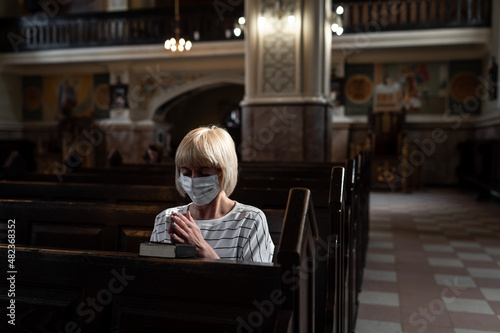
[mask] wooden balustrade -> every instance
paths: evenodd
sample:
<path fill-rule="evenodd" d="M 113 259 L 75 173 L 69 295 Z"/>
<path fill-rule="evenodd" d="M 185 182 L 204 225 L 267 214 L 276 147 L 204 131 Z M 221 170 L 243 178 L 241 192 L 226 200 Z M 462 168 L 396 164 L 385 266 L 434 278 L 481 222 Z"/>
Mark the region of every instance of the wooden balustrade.
<path fill-rule="evenodd" d="M 491 22 L 491 0 L 421 0 L 377 1 L 355 0 L 334 2 L 334 7 L 341 4 L 345 10 L 343 15 L 344 33 L 356 33 L 360 32 L 371 33 L 386 31 L 418 29 L 441 28 L 474 27 L 490 26 Z"/>
<path fill-rule="evenodd" d="M 99 46 L 131 45 L 163 43 L 167 37 L 174 36 L 174 19 L 173 8 L 149 10 L 135 10 L 124 12 L 102 12 L 83 14 L 38 13 L 32 16 L 0 19 L 0 52 L 11 52 Z M 381 31 L 388 31 L 416 29 L 474 27 L 485 27 L 491 25 L 491 0 L 419 0 L 379 1 L 355 0 L 353 1 L 333 1 L 334 8 L 341 4 L 345 9 L 343 20 L 344 33 L 373 33 Z M 239 17 L 244 15 L 243 2 L 220 15 L 211 2 L 204 5 L 181 7 L 181 31 L 184 36 L 194 40 L 195 31 L 199 36 L 201 41 L 220 41 L 237 38 L 231 33 Z"/>

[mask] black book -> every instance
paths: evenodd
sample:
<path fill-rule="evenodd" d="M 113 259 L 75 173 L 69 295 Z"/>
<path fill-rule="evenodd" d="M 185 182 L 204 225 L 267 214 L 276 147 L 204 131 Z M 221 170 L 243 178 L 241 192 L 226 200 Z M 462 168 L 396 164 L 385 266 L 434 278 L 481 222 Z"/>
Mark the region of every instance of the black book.
<path fill-rule="evenodd" d="M 188 244 L 160 243 L 161 242 L 144 242 L 140 244 L 139 256 L 144 256 L 154 257 L 171 258 L 196 258 L 196 248 L 194 245 Z"/>

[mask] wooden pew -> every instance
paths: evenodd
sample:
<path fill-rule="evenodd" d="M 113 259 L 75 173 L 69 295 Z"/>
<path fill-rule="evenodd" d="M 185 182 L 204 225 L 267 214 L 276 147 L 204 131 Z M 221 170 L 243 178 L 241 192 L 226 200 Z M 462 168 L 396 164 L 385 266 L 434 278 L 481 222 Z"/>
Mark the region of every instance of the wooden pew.
<path fill-rule="evenodd" d="M 276 177 L 312 179 L 316 178 L 319 173 L 323 176 L 329 177 L 332 165 L 330 162 L 324 163 L 288 162 L 251 162 L 239 161 L 239 173 L 245 177 L 261 179 L 260 178 Z M 119 175 L 124 176 L 134 174 L 174 175 L 175 169 L 175 164 L 173 163 L 151 164 L 125 164 L 117 167 L 95 168 L 83 168 L 78 171 L 68 174 L 96 174 Z"/>
<path fill-rule="evenodd" d="M 345 205 L 345 167 L 337 166 L 332 168 L 330 193 L 329 196 L 329 207 L 331 214 L 331 238 L 332 246 L 329 247 L 327 270 L 327 278 L 333 286 L 328 291 L 325 309 L 325 324 L 327 332 L 345 332 L 343 321 L 345 320 L 344 310 L 345 304 L 345 288 L 344 275 L 346 263 L 345 258 L 345 249 L 343 239 L 343 235 L 345 227 L 344 221 Z"/>
<path fill-rule="evenodd" d="M 166 164 L 164 165 L 137 165 L 102 168 L 94 168 L 82 169 L 78 172 L 64 173 L 45 174 L 33 172 L 26 174 L 22 180 L 44 182 L 77 183 L 116 184 L 139 185 L 174 185 L 175 179 L 175 168 L 173 164 Z M 336 163 L 295 163 L 273 162 L 240 162 L 239 167 L 239 181 L 242 187 L 246 187 L 252 185 L 255 180 L 268 179 L 274 180 L 277 184 L 270 184 L 271 187 L 282 187 L 278 184 L 291 180 L 298 182 L 296 186 L 303 186 L 314 187 L 313 184 L 319 180 L 328 180 L 331 168 Z M 287 184 L 285 187 L 291 188 Z"/>
<path fill-rule="evenodd" d="M 93 184 L 149 186 L 171 186 L 175 185 L 175 180 L 174 173 L 163 174 L 159 175 L 151 174 L 110 174 L 106 173 L 82 173 L 63 175 L 59 177 L 53 174 L 46 174 L 32 173 L 25 175 L 21 181 L 28 182 L 38 182 L 60 184 L 64 184 L 68 183 L 73 184 Z M 294 186 L 305 186 L 311 189 L 324 188 L 328 188 L 328 177 L 322 175 L 316 175 L 316 179 L 309 175 L 309 178 L 295 178 L 282 175 L 259 176 L 240 174 L 238 181 L 238 187 L 279 188 L 290 188 Z"/>
<path fill-rule="evenodd" d="M 315 311 L 314 294 L 315 269 L 309 265 L 315 262 L 314 242 L 317 232 L 309 189 L 293 188 L 290 192 L 275 264 L 261 264 L 215 260 L 190 260 L 143 258 L 136 254 L 92 251 L 68 251 L 17 247 L 16 251 L 15 296 L 16 327 L 29 331 L 80 332 L 154 332 L 176 330 L 184 332 L 216 331 L 225 332 L 314 332 Z M 0 299 L 5 316 L 10 299 L 2 292 Z M 4 292 L 11 287 L 10 281 L 3 279 L 0 283 L 0 287 Z M 7 257 L 8 250 L 6 245 L 0 245 L 1 257 Z M 4 319 L 0 327 L 11 328 Z"/>
<path fill-rule="evenodd" d="M 327 280 L 335 280 L 333 291 L 328 293 L 326 305 L 326 315 L 327 331 L 354 333 L 359 303 L 358 298 L 361 287 L 368 243 L 369 221 L 369 196 L 370 152 L 367 151 L 357 155 L 352 159 L 346 161 L 345 166 L 336 166 L 332 168 L 331 183 L 329 199 L 329 206 L 332 221 L 331 238 L 334 245 L 330 247 Z"/>
<path fill-rule="evenodd" d="M 370 173 L 366 170 L 369 159 L 358 157 L 348 163 L 338 163 L 330 164 L 350 168 L 351 175 L 344 191 L 344 205 L 345 217 L 342 223 L 342 233 L 337 235 L 331 229 L 328 195 L 331 191 L 329 181 L 313 183 L 312 195 L 315 206 L 315 214 L 318 221 L 319 237 L 316 243 L 316 253 L 329 252 L 332 247 L 344 247 L 343 257 L 345 265 L 337 268 L 338 279 L 332 282 L 341 285 L 346 291 L 346 296 L 340 301 L 346 303 L 341 309 L 347 309 L 343 316 L 345 327 L 353 328 L 355 323 L 357 304 L 357 298 L 361 285 L 364 262 L 364 254 L 366 250 L 368 227 L 369 183 L 367 187 L 364 178 Z M 143 203 L 157 205 L 156 214 L 167 207 L 156 204 L 166 198 L 162 194 L 172 192 L 176 194 L 175 188 L 171 186 L 127 186 L 123 185 L 101 186 L 94 184 L 81 184 L 53 183 L 44 184 L 45 188 L 39 192 L 48 198 L 51 191 L 49 185 L 65 188 L 55 191 L 56 195 L 51 198 L 71 196 L 73 200 L 81 193 L 86 193 L 86 188 L 94 188 L 89 195 L 83 195 L 85 200 L 91 200 L 92 195 L 100 196 L 110 202 L 133 202 L 134 194 L 141 199 L 147 199 Z M 241 202 L 251 204 L 263 209 L 268 217 L 270 229 L 274 242 L 279 238 L 284 205 L 287 199 L 288 189 L 264 187 L 279 179 L 281 186 L 291 185 L 307 179 L 301 178 L 288 179 L 275 178 L 254 179 L 248 178 L 250 187 L 240 187 L 240 182 L 232 198 Z M 331 282 L 327 275 L 327 259 L 316 263 L 316 309 L 327 308 L 327 295 L 334 293 L 331 289 L 336 290 L 340 287 L 330 287 Z M 154 218 L 150 216 L 144 218 L 148 223 L 146 228 L 133 230 L 128 226 L 126 237 L 121 234 L 117 237 L 120 241 L 118 249 L 126 251 L 132 249 L 136 250 L 140 241 L 149 238 Z M 328 312 L 316 311 L 316 328 L 329 325 Z M 113 188 L 106 195 L 107 188 Z M 28 193 L 33 191 L 19 191 L 23 193 Z M 129 187 L 133 190 L 126 194 Z M 146 202 L 151 199 L 156 202 Z M 342 276 L 344 282 L 339 281 Z"/>
<path fill-rule="evenodd" d="M 190 199 L 181 197 L 174 186 L 130 185 L 113 185 L 70 183 L 11 181 L 0 181 L 0 198 L 7 199 L 15 199 L 57 201 L 90 202 L 161 206 L 166 208 L 188 203 Z M 237 187 L 230 197 L 242 203 L 254 205 L 262 209 L 283 209 L 286 204 L 289 190 L 295 184 L 290 181 L 290 187 L 263 188 L 255 187 Z M 327 201 L 328 187 L 314 190 L 312 194 L 317 208 L 327 208 Z"/>
<path fill-rule="evenodd" d="M 90 234 L 99 239 L 104 233 L 111 240 L 105 241 L 100 239 L 92 241 L 85 240 L 86 244 L 93 244 L 93 249 L 103 249 L 94 244 L 107 244 L 111 245 L 114 239 L 120 240 L 114 250 L 127 251 L 136 250 L 140 241 L 149 238 L 154 218 L 153 214 L 146 215 L 141 219 L 147 221 L 150 225 L 132 226 L 105 226 L 113 231 L 107 233 L 101 232 L 101 226 L 108 223 L 102 220 L 100 216 L 112 219 L 103 205 L 97 206 L 93 205 L 92 217 L 90 217 L 85 205 L 59 202 L 51 204 L 51 208 L 60 212 L 64 215 L 76 214 L 87 217 L 80 222 L 76 229 L 73 224 L 63 226 L 67 233 L 63 235 L 60 228 L 55 227 L 51 214 L 40 214 L 39 209 L 26 207 L 25 211 L 31 211 L 39 219 L 29 224 L 37 226 L 44 223 L 50 225 L 42 231 L 46 233 L 54 231 L 55 235 L 42 237 L 34 235 L 26 236 L 26 239 L 37 240 L 41 239 L 45 242 L 29 243 L 28 244 L 44 246 L 62 244 L 66 245 L 73 244 L 77 249 L 84 240 L 73 239 L 75 235 Z M 158 203 L 164 200 L 168 202 L 170 207 L 176 205 L 180 198 L 178 194 L 168 201 L 168 193 L 177 194 L 175 187 L 155 186 L 139 186 L 83 184 L 73 183 L 52 183 L 0 182 L 3 195 L 21 197 L 28 192 L 31 199 L 35 194 L 44 199 L 62 199 L 83 201 L 92 200 L 105 200 L 110 203 L 153 204 L 158 207 L 157 213 L 169 206 L 159 207 Z M 270 183 L 266 180 L 259 181 L 255 180 L 253 188 L 237 188 L 232 198 L 241 202 L 254 205 L 263 209 L 268 219 L 271 234 L 275 243 L 278 239 L 281 231 L 281 224 L 289 190 L 284 188 L 259 188 L 259 184 L 266 185 Z M 320 190 L 315 190 L 312 194 L 320 204 L 315 209 L 321 231 L 320 242 L 316 243 L 316 253 L 324 254 L 323 259 L 317 263 L 317 295 L 315 299 L 318 308 L 324 308 L 326 300 L 326 258 L 328 251 L 328 244 L 326 238 L 329 228 L 329 213 L 327 207 L 327 199 L 329 180 L 324 180 Z M 318 313 L 316 326 L 320 327 L 324 322 L 323 313 Z M 293 185 L 294 181 L 287 180 L 279 186 Z M 39 227 L 26 227 L 27 230 L 41 231 Z M 88 226 L 89 219 L 100 224 Z M 136 215 L 141 214 L 140 207 L 134 210 Z M 133 196 L 137 196 L 137 202 L 133 201 Z M 24 186 L 15 187 L 20 183 Z M 111 237 L 117 231 L 117 236 Z M 88 229 L 94 230 L 89 233 Z M 12 210 L 20 209 L 17 207 Z M 69 216 L 66 221 L 70 220 Z"/>
<path fill-rule="evenodd" d="M 16 219 L 16 236 L 17 244 L 72 249 L 83 249 L 132 252 L 138 252 L 138 243 L 149 237 L 154 224 L 155 217 L 162 209 L 158 206 L 148 206 L 118 205 L 102 203 L 82 202 L 69 202 L 22 200 L 0 200 L 0 230 L 5 236 L 7 225 L 7 219 Z"/>
<path fill-rule="evenodd" d="M 0 198 L 5 199 L 20 199 L 33 200 L 95 202 L 124 204 L 163 205 L 165 208 L 182 204 L 187 203 L 187 199 L 182 197 L 174 186 L 148 185 L 127 185 L 88 183 L 73 183 L 14 181 L 0 181 Z"/>
<path fill-rule="evenodd" d="M 457 145 L 461 155 L 459 166 L 457 168 L 457 175 L 461 184 L 478 191 L 477 200 L 489 198 L 492 196 L 500 198 L 500 140 L 495 139 L 489 140 L 469 140 Z"/>
<path fill-rule="evenodd" d="M 140 242 L 149 240 L 154 224 L 154 218 L 166 207 L 160 206 L 146 206 L 120 205 L 101 203 L 22 200 L 0 200 L 0 242 L 7 242 L 7 221 L 15 218 L 17 225 L 17 241 L 19 245 L 48 247 L 69 249 L 102 250 L 138 253 Z M 285 212 L 285 209 L 263 209 L 268 221 L 270 233 L 274 243 L 278 244 Z"/>

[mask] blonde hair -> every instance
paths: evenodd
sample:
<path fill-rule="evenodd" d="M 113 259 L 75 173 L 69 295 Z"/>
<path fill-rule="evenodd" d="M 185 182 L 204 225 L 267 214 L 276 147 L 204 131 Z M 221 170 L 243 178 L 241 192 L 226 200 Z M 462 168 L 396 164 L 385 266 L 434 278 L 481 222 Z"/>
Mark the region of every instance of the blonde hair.
<path fill-rule="evenodd" d="M 176 153 L 175 158 L 176 171 L 175 172 L 176 186 L 181 195 L 185 196 L 185 192 L 180 185 L 177 180 L 180 175 L 180 170 L 181 166 L 187 166 L 196 167 L 205 166 L 221 170 L 221 174 L 219 178 L 219 184 L 221 188 L 229 196 L 233 191 L 237 183 L 238 171 L 238 163 L 234 141 L 227 131 L 224 128 L 213 125 L 200 127 L 192 130 L 184 137 L 179 146 Z"/>

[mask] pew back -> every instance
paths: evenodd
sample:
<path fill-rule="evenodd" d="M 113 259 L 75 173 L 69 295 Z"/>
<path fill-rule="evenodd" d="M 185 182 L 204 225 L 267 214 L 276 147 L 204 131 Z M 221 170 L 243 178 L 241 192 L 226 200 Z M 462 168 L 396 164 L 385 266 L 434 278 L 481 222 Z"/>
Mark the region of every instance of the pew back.
<path fill-rule="evenodd" d="M 16 274 L 16 314 L 19 326 L 32 331 L 43 329 L 49 331 L 109 332 L 117 330 L 121 332 L 151 332 L 178 330 L 185 332 L 213 331 L 294 332 L 313 332 L 315 315 L 314 292 L 315 271 L 310 269 L 309 263 L 315 263 L 314 242 L 317 230 L 309 189 L 292 188 L 289 195 L 278 252 L 277 264 L 259 264 L 228 261 L 163 259 L 138 257 L 137 254 L 95 251 L 68 251 L 17 247 L 16 260 L 23 263 Z M 0 245 L 0 254 L 7 256 L 8 250 L 7 245 Z M 1 290 L 7 290 L 10 281 L 4 280 L 0 283 Z M 9 301 L 5 293 L 1 293 L 0 302 L 7 305 Z M 7 325 L 4 320 L 1 325 Z"/>
<path fill-rule="evenodd" d="M 17 243 L 21 245 L 60 248 L 128 252 L 137 253 L 141 242 L 149 240 L 153 228 L 155 216 L 166 208 L 162 206 L 140 206 L 85 202 L 71 202 L 24 200 L 0 200 L 0 242 L 7 242 L 7 220 L 16 219 L 16 233 Z M 267 218 L 270 233 L 275 245 L 279 242 L 285 210 L 281 209 L 264 209 L 263 211 Z"/>

